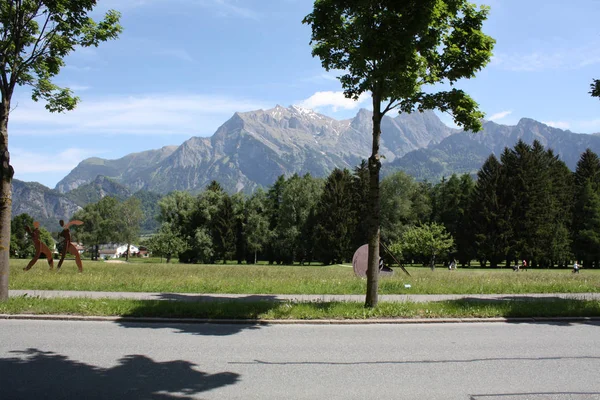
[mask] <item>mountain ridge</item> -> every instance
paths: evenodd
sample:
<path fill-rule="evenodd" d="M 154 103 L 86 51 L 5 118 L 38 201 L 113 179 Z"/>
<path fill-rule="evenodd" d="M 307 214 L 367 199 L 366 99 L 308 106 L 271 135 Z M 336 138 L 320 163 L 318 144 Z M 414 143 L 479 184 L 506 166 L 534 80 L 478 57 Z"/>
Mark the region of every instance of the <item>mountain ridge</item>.
<path fill-rule="evenodd" d="M 175 190 L 201 191 L 212 180 L 218 180 L 226 190 L 251 192 L 260 186 L 268 186 L 280 175 L 290 175 L 294 173 L 310 173 L 316 176 L 326 176 L 333 168 L 352 168 L 369 156 L 371 137 L 371 112 L 362 108 L 353 119 L 337 120 L 314 111 L 295 106 L 287 107 L 277 106 L 273 109 L 234 113 L 232 117 L 219 127 L 211 137 L 192 137 L 180 145 L 157 154 L 158 149 L 136 154 L 139 160 L 144 153 L 153 158 L 134 166 L 131 154 L 116 160 L 86 159 L 57 184 L 56 189 L 64 193 L 92 180 L 98 175 L 104 175 L 135 192 L 141 189 L 163 194 Z M 432 111 L 393 118 L 385 116 L 382 122 L 385 132 L 382 136 L 381 151 L 388 161 L 431 143 L 436 143 L 455 132 L 442 123 Z"/>
<path fill-rule="evenodd" d="M 335 168 L 354 168 L 371 154 L 371 111 L 360 109 L 354 118 L 337 120 L 303 108 L 277 106 L 271 109 L 235 113 L 209 137 L 191 137 L 178 146 L 166 146 L 159 149 L 129 154 L 116 160 L 107 160 L 96 157 L 84 160 L 57 184 L 56 191 L 37 183 L 29 183 L 13 180 L 13 216 L 26 212 L 54 228 L 58 219 L 68 219 L 77 209 L 108 194 L 122 199 L 138 193 L 148 202 L 174 190 L 201 191 L 213 180 L 217 180 L 228 192 L 251 192 L 258 187 L 268 187 L 281 175 L 310 173 L 314 176 L 325 177 Z M 521 118 L 516 125 L 504 125 L 484 120 L 483 131 L 476 134 L 449 128 L 432 112 L 385 117 L 382 123 L 382 176 L 401 169 L 419 180 L 436 181 L 453 173 L 475 174 L 490 154 L 500 155 L 506 147 L 511 148 L 520 139 L 530 144 L 535 140 L 552 149 L 573 171 L 581 154 L 588 148 L 600 155 L 600 136 L 581 134 L 552 127 L 529 118 Z"/>

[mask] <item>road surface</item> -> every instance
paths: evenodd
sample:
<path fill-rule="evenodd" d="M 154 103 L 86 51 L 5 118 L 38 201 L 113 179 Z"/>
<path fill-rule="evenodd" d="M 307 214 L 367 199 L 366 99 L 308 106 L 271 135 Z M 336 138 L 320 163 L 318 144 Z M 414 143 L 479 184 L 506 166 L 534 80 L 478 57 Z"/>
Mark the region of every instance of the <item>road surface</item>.
<path fill-rule="evenodd" d="M 376 325 L 270 325 L 153 324 L 96 322 L 0 320 L 0 399 L 285 399 L 385 399 L 568 400 L 600 399 L 600 323 L 492 323 Z"/>

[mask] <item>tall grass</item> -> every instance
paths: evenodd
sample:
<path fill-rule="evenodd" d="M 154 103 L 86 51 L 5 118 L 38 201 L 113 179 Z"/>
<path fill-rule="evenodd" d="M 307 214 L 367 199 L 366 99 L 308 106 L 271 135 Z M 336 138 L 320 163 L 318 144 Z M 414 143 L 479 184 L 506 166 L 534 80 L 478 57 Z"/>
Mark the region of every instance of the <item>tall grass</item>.
<path fill-rule="evenodd" d="M 103 291 L 210 293 L 267 294 L 365 294 L 366 281 L 355 277 L 350 266 L 331 266 L 199 265 L 149 263 L 130 263 L 116 264 L 101 262 L 84 261 L 84 273 L 78 273 L 73 260 L 66 261 L 60 271 L 49 271 L 46 263 L 41 260 L 28 272 L 21 271 L 29 260 L 11 260 L 10 289 Z M 511 270 L 461 269 L 450 271 L 443 269 L 432 271 L 426 268 L 409 268 L 412 277 L 408 277 L 398 268 L 393 276 L 380 278 L 380 294 L 430 294 L 567 293 L 600 292 L 600 270 L 584 270 L 579 274 L 573 274 L 568 270 L 537 270 L 515 273 Z"/>

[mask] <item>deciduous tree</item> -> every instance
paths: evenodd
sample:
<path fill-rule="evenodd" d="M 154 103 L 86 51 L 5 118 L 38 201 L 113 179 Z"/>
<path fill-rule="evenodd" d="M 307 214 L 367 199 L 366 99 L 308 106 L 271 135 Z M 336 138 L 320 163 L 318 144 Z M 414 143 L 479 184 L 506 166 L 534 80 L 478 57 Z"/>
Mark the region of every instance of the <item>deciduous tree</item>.
<path fill-rule="evenodd" d="M 244 235 L 248 252 L 251 253 L 253 262 L 257 262 L 258 253 L 263 251 L 269 240 L 269 221 L 267 211 L 267 204 L 266 193 L 260 188 L 246 201 L 245 208 Z"/>
<path fill-rule="evenodd" d="M 96 46 L 101 42 L 116 38 L 121 31 L 119 23 L 120 14 L 114 11 L 109 11 L 101 22 L 96 22 L 88 15 L 96 5 L 96 0 L 16 0 L 0 2 L 0 90 L 1 94 L 0 113 L 0 300 L 8 299 L 10 223 L 11 219 L 11 184 L 14 172 L 10 162 L 8 143 L 8 125 L 13 95 L 17 86 L 30 86 L 32 90 L 32 100 L 46 100 L 46 108 L 51 112 L 60 112 L 74 109 L 79 99 L 67 88 L 62 88 L 51 82 L 65 64 L 64 60 L 66 56 L 78 47 Z"/>
<path fill-rule="evenodd" d="M 470 78 L 488 63 L 491 57 L 494 40 L 481 31 L 489 9 L 483 6 L 479 8 L 466 0 L 316 0 L 313 11 L 302 20 L 312 28 L 312 55 L 320 58 L 325 69 L 342 71 L 340 79 L 346 97 L 356 99 L 367 93 L 371 93 L 373 109 L 373 132 L 372 151 L 369 160 L 369 180 L 370 190 L 368 232 L 369 243 L 366 306 L 373 307 L 378 303 L 379 219 L 379 189 L 381 120 L 386 113 L 393 109 L 408 113 L 436 108 L 454 115 L 454 122 L 472 131 L 480 131 L 483 114 L 478 111 L 476 102 L 463 91 L 455 88 L 439 91 L 425 90 L 425 86 L 444 83 L 452 86 L 460 80 Z"/>
<path fill-rule="evenodd" d="M 428 191 L 424 188 L 422 184 L 415 182 L 414 178 L 401 171 L 388 176 L 381 181 L 381 234 L 383 239 L 389 243 L 398 241 L 402 234 L 408 227 L 424 223 L 429 221 L 431 208 L 431 204 Z"/>
<path fill-rule="evenodd" d="M 454 245 L 454 241 L 451 235 L 445 229 L 443 225 L 434 223 L 408 228 L 402 236 L 400 243 L 396 243 L 393 248 L 424 256 L 430 260 L 430 269 L 435 270 L 435 261 L 437 256 L 444 255 L 451 251 Z"/>
<path fill-rule="evenodd" d="M 170 263 L 172 257 L 180 254 L 188 249 L 188 239 L 180 237 L 180 234 L 177 229 L 173 227 L 170 223 L 162 223 L 159 231 L 148 240 L 148 246 L 153 253 L 166 257 L 166 262 Z"/>
<path fill-rule="evenodd" d="M 131 243 L 139 239 L 141 222 L 143 217 L 141 206 L 141 201 L 137 198 L 131 197 L 120 204 L 118 212 L 119 230 L 119 239 L 123 241 L 127 244 L 126 258 L 127 262 L 129 260 Z"/>
<path fill-rule="evenodd" d="M 98 259 L 99 244 L 116 243 L 119 239 L 119 217 L 119 203 L 117 199 L 111 196 L 106 196 L 96 203 L 90 203 L 73 215 L 72 219 L 80 220 L 85 223 L 78 227 L 77 237 L 84 245 L 93 247 L 91 254 L 92 259 Z"/>

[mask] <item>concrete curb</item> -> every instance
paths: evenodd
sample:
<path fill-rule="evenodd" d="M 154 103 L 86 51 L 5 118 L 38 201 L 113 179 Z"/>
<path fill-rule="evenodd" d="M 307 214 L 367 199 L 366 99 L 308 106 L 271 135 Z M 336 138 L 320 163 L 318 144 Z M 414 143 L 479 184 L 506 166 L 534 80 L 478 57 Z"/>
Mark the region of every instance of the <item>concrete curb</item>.
<path fill-rule="evenodd" d="M 565 323 L 581 323 L 600 322 L 600 317 L 559 317 L 555 318 L 547 317 L 515 318 L 401 318 L 379 319 L 355 319 L 339 320 L 335 319 L 319 320 L 304 320 L 292 319 L 288 320 L 242 319 L 214 319 L 192 318 L 168 318 L 134 317 L 88 316 L 66 315 L 41 315 L 19 314 L 0 314 L 0 320 L 31 320 L 64 321 L 144 323 L 171 324 L 231 324 L 254 325 L 292 325 L 296 324 L 305 325 L 363 325 L 386 324 L 416 324 L 449 323 L 544 323 L 552 322 Z"/>

